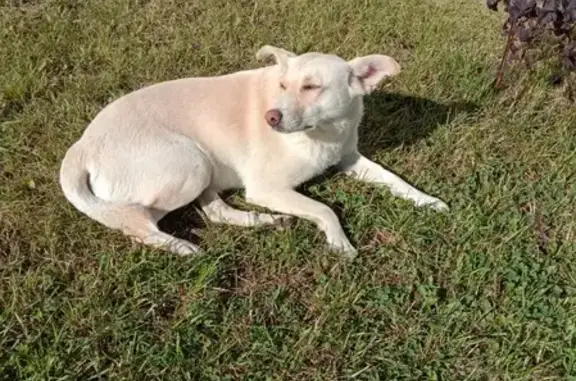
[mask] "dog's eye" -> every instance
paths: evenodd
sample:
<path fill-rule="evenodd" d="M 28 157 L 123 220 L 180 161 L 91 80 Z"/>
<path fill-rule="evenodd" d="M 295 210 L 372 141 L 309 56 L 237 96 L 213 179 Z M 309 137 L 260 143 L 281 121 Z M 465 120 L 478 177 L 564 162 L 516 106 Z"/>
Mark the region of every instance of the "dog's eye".
<path fill-rule="evenodd" d="M 280 85 L 279 85 L 282 90 L 286 90 L 286 87 L 284 83 L 280 83 Z"/>
<path fill-rule="evenodd" d="M 319 89 L 320 87 L 319 85 L 309 84 L 302 86 L 302 91 L 309 91 Z"/>

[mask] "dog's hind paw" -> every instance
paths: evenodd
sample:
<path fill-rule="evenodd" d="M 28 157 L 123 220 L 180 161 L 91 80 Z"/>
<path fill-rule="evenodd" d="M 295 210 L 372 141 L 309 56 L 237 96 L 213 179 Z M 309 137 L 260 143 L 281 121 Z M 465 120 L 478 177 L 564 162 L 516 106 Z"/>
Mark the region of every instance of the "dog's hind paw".
<path fill-rule="evenodd" d="M 174 238 L 168 243 L 166 250 L 182 256 L 186 256 L 194 254 L 199 254 L 201 251 L 200 247 L 188 241 L 182 239 Z"/>
<path fill-rule="evenodd" d="M 282 231 L 286 230 L 292 227 L 297 219 L 293 216 L 287 215 L 272 215 L 274 219 L 274 220 L 273 224 L 276 229 Z"/>

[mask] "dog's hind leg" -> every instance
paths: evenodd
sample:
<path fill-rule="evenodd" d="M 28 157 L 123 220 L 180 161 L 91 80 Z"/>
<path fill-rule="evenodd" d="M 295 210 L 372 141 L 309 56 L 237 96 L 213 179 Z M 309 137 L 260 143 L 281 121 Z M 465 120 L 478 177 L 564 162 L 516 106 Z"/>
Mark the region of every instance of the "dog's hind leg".
<path fill-rule="evenodd" d="M 170 197 L 152 197 L 165 208 L 153 208 L 140 200 L 128 196 L 114 198 L 113 190 L 122 191 L 121 184 L 130 178 L 130 171 L 112 171 L 100 170 L 100 174 L 107 179 L 98 181 L 96 176 L 88 171 L 81 146 L 77 144 L 69 149 L 63 161 L 60 173 L 60 184 L 67 199 L 79 210 L 93 219 L 110 228 L 120 230 L 132 239 L 157 248 L 162 248 L 183 255 L 194 253 L 198 251 L 198 247 L 186 241 L 178 239 L 160 231 L 157 226 L 157 220 L 165 213 L 161 210 L 171 210 L 170 206 L 179 206 L 185 203 L 186 198 L 174 196 Z M 181 181 L 177 183 L 192 184 L 192 181 Z M 148 184 L 144 184 L 140 189 L 146 189 Z M 141 199 L 150 199 L 149 196 L 144 195 Z M 130 187 L 124 187 L 129 193 Z M 200 187 L 196 193 L 202 192 Z M 140 195 L 145 194 L 141 190 Z"/>
<path fill-rule="evenodd" d="M 130 234 L 130 229 L 125 229 L 124 233 L 132 237 L 132 239 L 140 243 L 156 248 L 166 250 L 181 255 L 188 255 L 198 253 L 201 249 L 197 246 L 188 241 L 174 237 L 161 231 L 155 226 L 150 228 L 147 232 L 141 232 L 135 235 Z"/>
<path fill-rule="evenodd" d="M 102 222 L 112 227 L 120 228 L 125 235 L 129 236 L 132 240 L 158 249 L 165 250 L 181 255 L 188 255 L 196 253 L 200 251 L 199 247 L 185 240 L 174 237 L 164 232 L 160 231 L 155 220 L 155 214 L 153 209 L 137 204 L 129 204 L 125 205 L 118 205 L 113 209 L 103 210 L 101 214 Z"/>
<path fill-rule="evenodd" d="M 252 212 L 242 211 L 234 208 L 225 203 L 220 197 L 215 190 L 210 189 L 206 189 L 197 200 L 199 205 L 209 221 L 216 223 L 222 223 L 246 227 L 257 226 L 282 224 L 282 223 L 292 219 L 292 216 L 278 214 L 276 215 L 265 213 Z"/>
<path fill-rule="evenodd" d="M 110 227 L 120 229 L 134 240 L 147 245 L 184 255 L 195 253 L 200 250 L 197 246 L 185 240 L 174 237 L 160 230 L 157 224 L 159 220 L 169 213 L 194 201 L 208 185 L 211 177 L 211 163 L 209 159 L 191 138 L 179 135 L 159 134 L 155 136 L 137 135 L 138 141 L 122 150 L 118 149 L 94 159 L 98 164 L 90 175 L 90 184 L 96 198 L 107 204 L 107 210 L 114 211 L 114 216 L 96 219 Z M 125 151 L 130 152 L 130 156 L 125 155 Z"/>

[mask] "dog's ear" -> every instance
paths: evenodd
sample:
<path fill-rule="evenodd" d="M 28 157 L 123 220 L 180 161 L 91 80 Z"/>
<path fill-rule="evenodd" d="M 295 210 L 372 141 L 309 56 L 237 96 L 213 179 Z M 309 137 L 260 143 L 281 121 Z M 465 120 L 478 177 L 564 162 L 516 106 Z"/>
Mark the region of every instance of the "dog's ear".
<path fill-rule="evenodd" d="M 263 61 L 274 57 L 276 63 L 280 65 L 281 67 L 286 68 L 289 59 L 297 56 L 296 54 L 280 48 L 268 45 L 261 47 L 256 54 L 256 58 Z"/>
<path fill-rule="evenodd" d="M 391 57 L 383 55 L 367 55 L 369 56 L 359 57 L 349 61 L 352 71 L 349 80 L 350 87 L 352 88 L 353 92 L 359 95 L 365 95 L 370 93 L 376 89 L 385 78 L 397 75 L 401 69 L 397 61 Z"/>

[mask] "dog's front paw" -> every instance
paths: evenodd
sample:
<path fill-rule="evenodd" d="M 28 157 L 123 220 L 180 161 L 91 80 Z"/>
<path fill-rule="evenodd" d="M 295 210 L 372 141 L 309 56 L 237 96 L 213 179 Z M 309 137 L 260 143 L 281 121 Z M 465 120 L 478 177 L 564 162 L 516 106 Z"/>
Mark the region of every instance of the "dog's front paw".
<path fill-rule="evenodd" d="M 348 259 L 352 259 L 356 257 L 358 253 L 357 249 L 346 239 L 339 239 L 329 240 L 328 245 L 331 250 L 339 254 Z"/>
<path fill-rule="evenodd" d="M 447 211 L 449 210 L 449 206 L 443 201 L 437 198 L 433 197 L 427 197 L 427 198 L 419 200 L 416 202 L 416 206 L 421 207 L 428 207 L 432 209 L 440 212 Z"/>
<path fill-rule="evenodd" d="M 440 212 L 449 211 L 450 208 L 449 208 L 448 204 L 441 200 L 437 199 L 437 200 L 430 204 L 428 206 L 433 209 Z"/>

